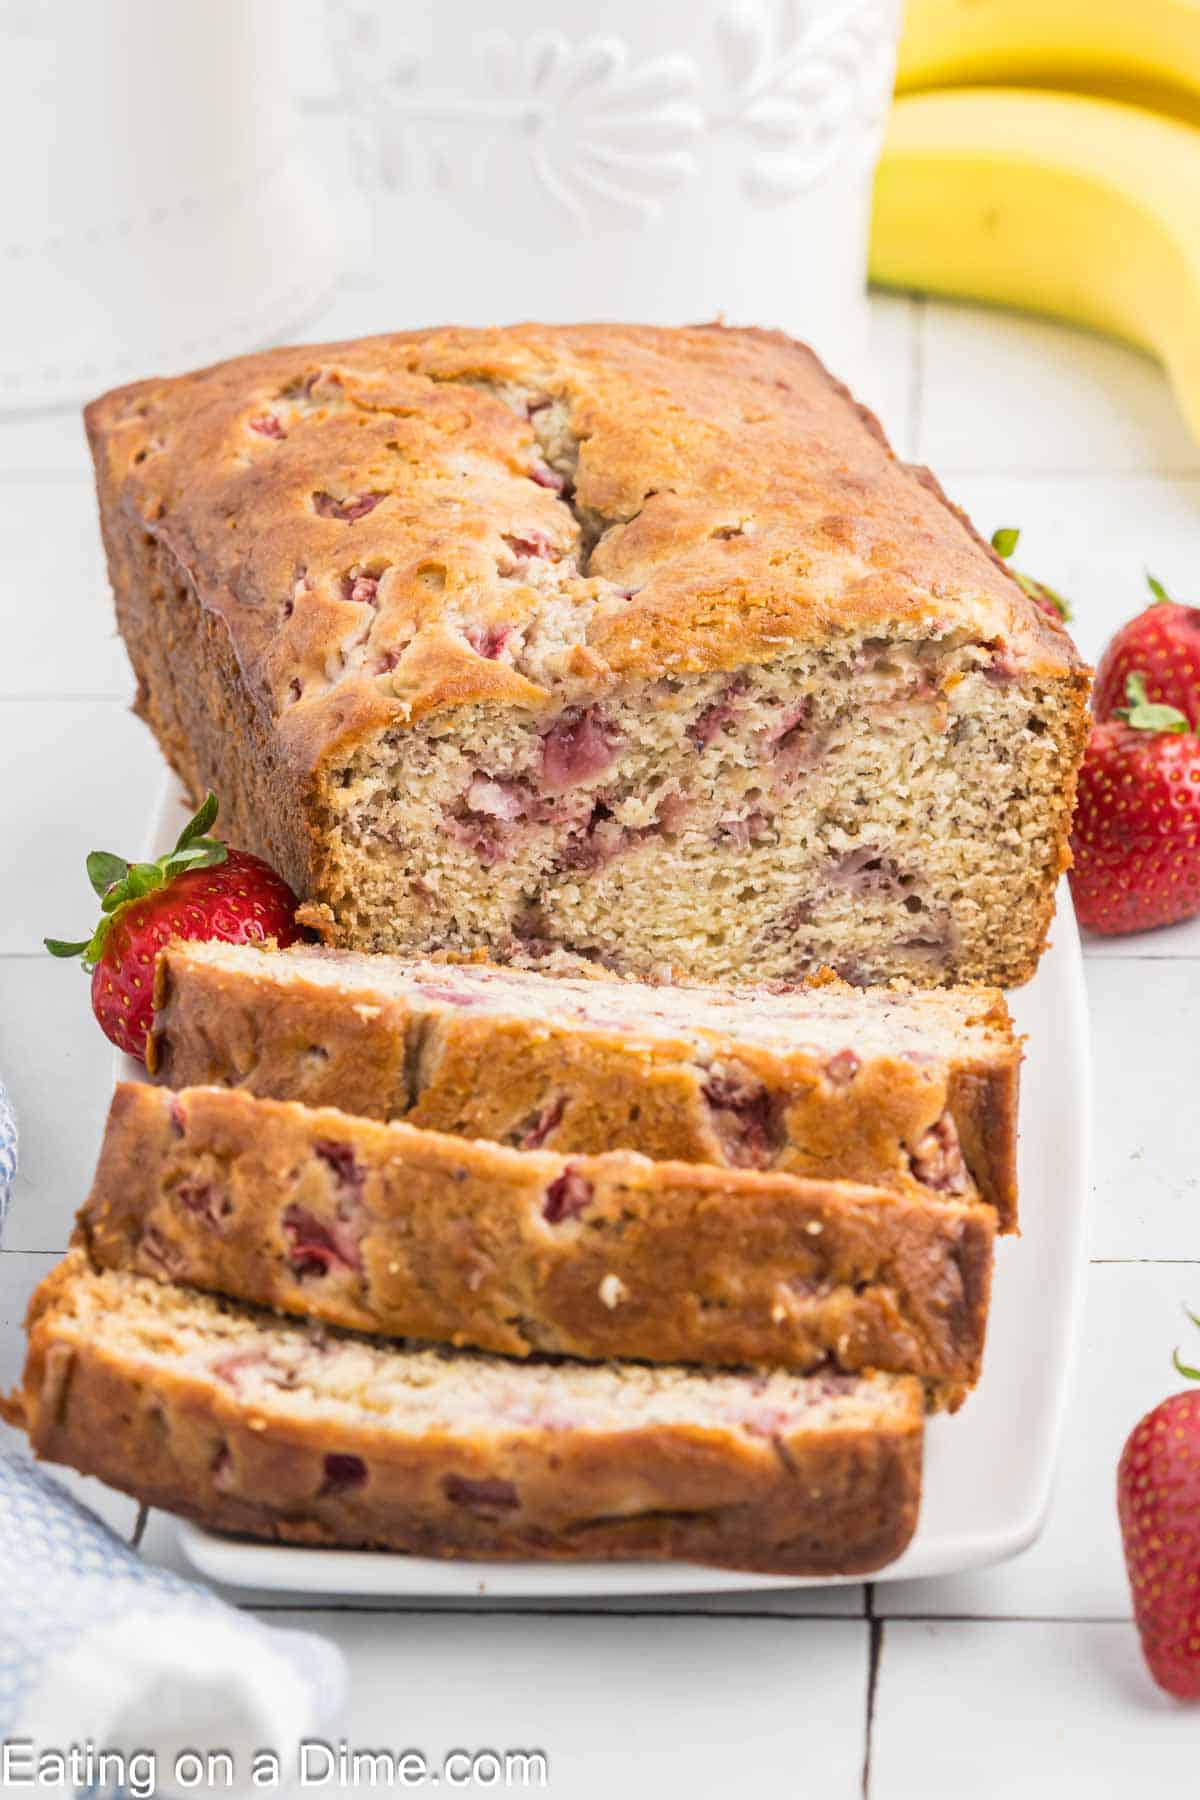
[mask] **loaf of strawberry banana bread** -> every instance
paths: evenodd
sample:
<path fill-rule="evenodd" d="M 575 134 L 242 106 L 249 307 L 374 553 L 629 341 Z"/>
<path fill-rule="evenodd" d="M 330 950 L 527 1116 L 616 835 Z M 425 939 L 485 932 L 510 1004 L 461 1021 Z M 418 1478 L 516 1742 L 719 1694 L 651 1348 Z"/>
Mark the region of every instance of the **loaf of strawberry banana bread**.
<path fill-rule="evenodd" d="M 914 1529 L 919 1501 L 923 1425 L 920 1383 L 906 1377 L 703 1372 L 620 1364 L 518 1363 L 467 1352 L 410 1349 L 304 1327 L 122 1272 L 94 1272 L 78 1250 L 44 1281 L 31 1303 L 24 1387 L 3 1406 L 10 1421 L 24 1425 L 38 1456 L 89 1473 L 139 1499 L 223 1530 L 294 1543 L 389 1549 L 442 1558 L 676 1559 L 799 1576 L 867 1573 L 901 1554 Z"/>
<path fill-rule="evenodd" d="M 523 1151 L 217 1089 L 191 1089 L 176 1095 L 140 1084 L 120 1087 L 115 1095 L 92 1192 L 80 1216 L 80 1233 L 96 1266 L 128 1269 L 361 1331 L 465 1345 L 521 1357 L 533 1353 L 811 1369 L 831 1359 L 847 1371 L 875 1368 L 922 1376 L 952 1405 L 979 1374 L 987 1315 L 995 1215 L 984 1203 L 906 1197 L 852 1184 L 651 1161 L 625 1152 L 570 1159 L 545 1151 Z"/>
<path fill-rule="evenodd" d="M 106 395 L 87 410 L 118 618 L 138 679 L 138 707 L 193 795 L 218 790 L 230 840 L 269 858 L 308 902 L 302 916 L 335 945 L 392 951 L 566 946 L 629 974 L 668 969 L 702 980 L 793 980 L 827 964 L 851 980 L 1023 982 L 1033 971 L 1051 918 L 1085 728 L 1086 672 L 1063 629 L 1041 612 L 925 473 L 897 462 L 878 427 L 800 344 L 755 329 L 524 326 L 492 330 L 435 330 L 256 355 L 174 380 L 148 380 Z"/>
<path fill-rule="evenodd" d="M 991 1202 L 1005 1230 L 1016 1223 L 1016 1132 L 1019 1049 L 1002 996 L 994 990 L 855 989 L 834 979 L 791 990 L 649 987 L 632 981 L 560 978 L 474 963 L 452 966 L 302 946 L 282 952 L 214 943 L 173 944 L 159 957 L 149 1067 L 170 1086 L 237 1085 L 247 1091 L 529 1148 L 593 1154 L 618 1145 L 656 1158 L 849 1179 L 898 1190 Z"/>

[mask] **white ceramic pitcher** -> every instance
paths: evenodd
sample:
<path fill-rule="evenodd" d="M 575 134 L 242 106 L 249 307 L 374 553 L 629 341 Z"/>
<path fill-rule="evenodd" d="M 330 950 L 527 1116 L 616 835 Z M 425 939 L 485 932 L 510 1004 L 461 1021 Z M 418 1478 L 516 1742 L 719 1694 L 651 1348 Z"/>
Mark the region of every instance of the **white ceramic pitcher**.
<path fill-rule="evenodd" d="M 0 334 L 0 408 L 23 408 L 79 400 L 121 379 L 178 369 L 259 344 L 294 328 L 317 309 L 335 275 L 328 207 L 297 156 L 288 75 L 286 0 L 9 0 L 0 10 L 0 61 L 4 74 L 4 106 L 0 110 L 0 164 L 7 172 L 0 223 L 3 330 Z"/>

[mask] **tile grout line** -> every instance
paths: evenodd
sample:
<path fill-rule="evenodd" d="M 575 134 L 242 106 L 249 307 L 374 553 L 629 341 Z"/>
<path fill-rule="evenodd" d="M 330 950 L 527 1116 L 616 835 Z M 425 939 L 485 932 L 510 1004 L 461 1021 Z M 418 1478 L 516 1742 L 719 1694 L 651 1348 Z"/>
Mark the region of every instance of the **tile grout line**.
<path fill-rule="evenodd" d="M 893 1624 L 934 1624 L 984 1623 L 998 1625 L 1038 1625 L 1053 1624 L 1099 1626 L 1105 1627 L 1122 1626 L 1134 1627 L 1133 1615 L 1039 1613 L 1025 1614 L 974 1613 L 915 1613 L 884 1614 L 879 1622 Z"/>
<path fill-rule="evenodd" d="M 862 1800 L 870 1800 L 874 1724 L 878 1685 L 883 1649 L 885 1621 L 875 1613 L 875 1582 L 868 1582 L 865 1587 L 866 1611 L 868 1630 L 868 1658 L 861 1788 Z"/>
<path fill-rule="evenodd" d="M 1101 967 L 1133 963 L 1167 964 L 1172 963 L 1194 963 L 1200 960 L 1200 952 L 1187 951 L 1178 953 L 1145 951 L 1128 953 L 1091 951 L 1085 949 L 1081 955 L 1085 970 L 1092 965 Z"/>
<path fill-rule="evenodd" d="M 116 706 L 129 707 L 133 698 L 125 691 L 86 691 L 74 692 L 54 690 L 25 692 L 17 691 L 0 692 L 0 705 L 31 704 L 51 705 L 56 704 L 111 704 Z"/>
<path fill-rule="evenodd" d="M 446 1604 L 438 1606 L 423 1604 L 419 1597 L 410 1602 L 368 1604 L 353 1601 L 313 1604 L 300 1598 L 231 1599 L 226 1593 L 223 1597 L 239 1611 L 266 1612 L 303 1612 L 314 1620 L 325 1614 L 364 1616 L 449 1616 L 539 1618 L 573 1617 L 602 1618 L 683 1618 L 770 1621 L 786 1627 L 795 1623 L 845 1625 L 861 1625 L 866 1622 L 860 1614 L 803 1613 L 745 1610 L 732 1611 L 703 1607 L 652 1608 L 576 1605 L 551 1608 L 534 1603 Z"/>
<path fill-rule="evenodd" d="M 53 705 L 104 706 L 125 711 L 131 710 L 134 696 L 126 687 L 121 690 L 80 692 L 38 691 L 28 693 L 20 692 L 0 692 L 0 706 Z"/>
<path fill-rule="evenodd" d="M 913 295 L 912 300 L 911 331 L 909 350 L 909 390 L 907 398 L 906 420 L 907 450 L 912 461 L 919 461 L 921 430 L 924 401 L 926 301 L 924 295 Z"/>
<path fill-rule="evenodd" d="M 1105 1628 L 1135 1628 L 1131 1615 L 948 1613 L 885 1614 L 865 1619 L 861 1615 L 769 1612 L 748 1609 L 731 1611 L 700 1607 L 654 1608 L 580 1605 L 550 1608 L 536 1604 L 491 1603 L 431 1605 L 420 1600 L 375 1603 L 347 1602 L 315 1603 L 301 1596 L 241 1600 L 222 1593 L 226 1603 L 245 1613 L 301 1612 L 315 1622 L 323 1615 L 428 1617 L 445 1616 L 527 1618 L 683 1618 L 770 1621 L 785 1626 L 799 1623 L 823 1625 L 866 1624 L 878 1641 L 869 1699 L 868 1730 L 873 1721 L 874 1693 L 882 1652 L 884 1628 L 890 1625 L 930 1625 L 985 1624 L 999 1626 L 1067 1625 Z"/>

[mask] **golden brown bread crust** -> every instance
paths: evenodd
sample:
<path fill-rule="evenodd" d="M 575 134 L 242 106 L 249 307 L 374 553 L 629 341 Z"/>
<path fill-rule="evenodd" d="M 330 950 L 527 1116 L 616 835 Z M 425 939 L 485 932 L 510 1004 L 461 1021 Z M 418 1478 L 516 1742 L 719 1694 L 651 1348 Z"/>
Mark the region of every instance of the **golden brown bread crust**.
<path fill-rule="evenodd" d="M 1087 676 L 1066 634 L 1044 617 L 923 473 L 897 463 L 877 426 L 803 347 L 776 333 L 746 330 L 527 326 L 491 331 L 446 330 L 263 353 L 171 381 L 147 381 L 102 397 L 86 413 L 119 621 L 139 680 L 138 706 L 193 794 L 216 786 L 230 838 L 271 858 L 310 904 L 305 917 L 340 942 L 354 935 L 327 902 L 345 886 L 327 844 L 328 784 L 357 744 L 440 712 L 474 705 L 551 715 L 573 702 L 664 675 L 766 664 L 793 647 L 848 633 L 970 638 L 990 645 L 1013 673 L 1065 689 L 1075 726 L 1047 836 L 1065 866 L 1075 761 L 1084 729 Z M 577 557 L 582 572 L 561 586 L 576 639 L 551 676 L 479 652 L 470 634 L 533 618 L 544 606 L 536 585 L 523 585 L 512 547 L 532 544 L 547 557 Z M 1053 872 L 1024 897 L 1019 931 L 988 973 L 1018 982 L 1032 974 L 1053 906 Z M 580 455 L 563 497 L 543 483 L 564 477 L 543 460 L 535 425 L 543 400 L 563 410 Z M 370 606 L 353 600 L 354 571 L 382 572 Z"/>
<path fill-rule="evenodd" d="M 623 1152 L 567 1160 L 547 1152 L 523 1152 L 214 1088 L 176 1094 L 127 1083 L 115 1094 L 92 1192 L 80 1215 L 80 1231 L 95 1264 L 186 1284 L 366 1333 L 475 1346 L 493 1352 L 812 1369 L 832 1358 L 841 1368 L 915 1374 L 942 1387 L 952 1405 L 980 1373 L 990 1285 L 995 1214 L 987 1206 L 906 1198 L 850 1184 L 649 1161 Z"/>
<path fill-rule="evenodd" d="M 162 1366 L 91 1343 L 72 1318 L 72 1293 L 87 1266 L 76 1252 L 35 1293 L 29 1313 L 29 1346 L 22 1389 L 7 1401 L 8 1414 L 27 1431 L 37 1456 L 89 1473 L 140 1500 L 218 1529 L 296 1544 L 360 1547 L 455 1559 L 616 1560 L 670 1559 L 799 1576 L 865 1574 L 897 1558 L 911 1538 L 919 1506 L 923 1425 L 918 1383 L 911 1383 L 906 1404 L 872 1426 L 827 1423 L 766 1438 L 680 1422 L 645 1428 L 567 1431 L 536 1425 L 477 1436 L 440 1430 L 415 1434 L 384 1418 L 341 1427 L 244 1403 L 233 1388 L 206 1371 Z M 361 1488 L 330 1484 L 330 1457 L 360 1459 L 370 1474 Z"/>
<path fill-rule="evenodd" d="M 601 523 L 577 601 L 605 599 L 585 653 L 590 684 L 729 668 L 778 656 L 781 645 L 909 626 L 1003 643 L 1022 669 L 1052 677 L 1080 667 L 1072 645 L 954 513 L 930 477 L 896 462 L 877 423 L 827 374 L 808 348 L 772 331 L 531 325 L 486 331 L 440 330 L 256 354 L 170 381 L 148 381 L 105 395 L 86 410 L 105 499 L 165 546 L 207 606 L 225 620 L 248 685 L 279 716 L 278 729 L 297 768 L 312 770 L 365 712 L 410 721 L 433 709 L 488 701 L 537 707 L 551 698 L 501 663 L 477 654 L 456 628 L 464 595 L 478 623 L 501 593 L 508 618 L 514 597 L 495 572 L 507 538 L 537 534 L 568 552 Z M 537 479 L 544 471 L 532 420 L 500 396 L 511 389 L 566 406 L 580 450 L 570 503 Z M 347 560 L 388 567 L 369 641 L 375 654 L 403 651 L 391 670 L 350 661 L 330 673 L 361 613 L 342 589 Z M 308 588 L 286 617 L 280 615 L 302 569 Z M 304 691 L 299 714 L 288 705 L 293 677 Z M 468 456 L 473 477 L 463 492 L 461 460 Z M 329 513 L 329 495 L 355 517 Z"/>
<path fill-rule="evenodd" d="M 568 1154 L 597 1154 L 616 1145 L 659 1160 L 736 1166 L 746 1153 L 735 1131 L 723 1130 L 705 1093 L 714 1064 L 768 1095 L 772 1137 L 755 1165 L 801 1176 L 855 1181 L 908 1194 L 927 1194 L 914 1152 L 949 1117 L 966 1165 L 948 1191 L 995 1205 L 1001 1231 L 1017 1229 L 1016 1135 L 1020 1050 L 1001 994 L 980 989 L 978 1015 L 994 1038 L 985 1057 L 965 1052 L 959 1061 L 919 1065 L 897 1054 L 861 1058 L 851 1081 L 830 1081 L 817 1052 L 799 1042 L 787 1053 L 713 1033 L 708 1067 L 699 1065 L 694 1046 L 663 1027 L 636 1035 L 515 1016 L 502 1018 L 448 1005 L 434 1015 L 349 973 L 338 991 L 306 979 L 303 959 L 289 959 L 287 986 L 251 972 L 218 967 L 179 943 L 160 954 L 155 974 L 155 1023 L 148 1047 L 148 1067 L 167 1087 L 236 1086 L 256 1096 L 293 1100 L 473 1138 L 520 1144 L 532 1128 L 538 1147 Z M 630 1006 L 647 990 L 630 985 Z"/>

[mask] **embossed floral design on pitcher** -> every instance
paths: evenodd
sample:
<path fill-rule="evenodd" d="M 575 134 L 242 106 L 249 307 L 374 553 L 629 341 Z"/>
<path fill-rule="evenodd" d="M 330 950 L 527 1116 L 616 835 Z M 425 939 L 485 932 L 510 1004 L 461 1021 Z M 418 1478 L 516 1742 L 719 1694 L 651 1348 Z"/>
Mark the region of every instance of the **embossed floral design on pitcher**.
<path fill-rule="evenodd" d="M 712 120 L 713 127 L 738 132 L 748 141 L 741 185 L 749 198 L 762 202 L 786 200 L 808 188 L 878 118 L 892 86 L 894 54 L 888 23 L 888 7 L 877 0 L 854 0 L 832 14 L 816 14 L 800 0 L 787 0 L 781 15 L 764 0 L 735 0 L 717 15 L 715 35 L 731 88 L 729 108 Z"/>
<path fill-rule="evenodd" d="M 379 15 L 361 6 L 342 5 L 336 50 L 343 90 L 350 99 L 359 171 L 368 182 L 394 188 L 427 185 L 445 192 L 457 205 L 493 216 L 497 206 L 513 207 L 516 231 L 524 205 L 547 210 L 554 229 L 585 233 L 608 226 L 639 223 L 658 215 L 676 191 L 701 177 L 703 149 L 719 136 L 737 139 L 744 198 L 757 205 L 788 200 L 817 180 L 835 159 L 859 147 L 873 155 L 883 103 L 890 88 L 893 54 L 889 0 L 849 0 L 832 10 L 797 0 L 732 0 L 715 13 L 706 50 L 720 71 L 720 86 L 707 85 L 696 40 L 679 52 L 638 60 L 621 38 L 606 34 L 573 39 L 558 29 L 538 30 L 520 42 L 511 32 L 488 28 L 464 44 L 460 85 L 436 82 L 418 55 L 405 46 L 381 67 Z"/>
<path fill-rule="evenodd" d="M 695 61 L 678 55 L 635 63 L 621 40 L 593 35 L 573 43 L 559 30 L 537 32 L 520 45 L 509 33 L 493 29 L 474 39 L 470 66 L 461 92 L 428 84 L 416 58 L 402 57 L 382 80 L 351 76 L 355 94 L 369 97 L 357 146 L 368 172 L 385 185 L 400 187 L 423 177 L 461 199 L 473 195 L 490 208 L 519 194 L 529 174 L 562 217 L 582 229 L 612 219 L 650 217 L 671 190 L 697 173 L 696 145 L 706 125 L 698 103 Z M 343 75 L 374 48 L 375 20 L 361 14 L 344 50 Z"/>

